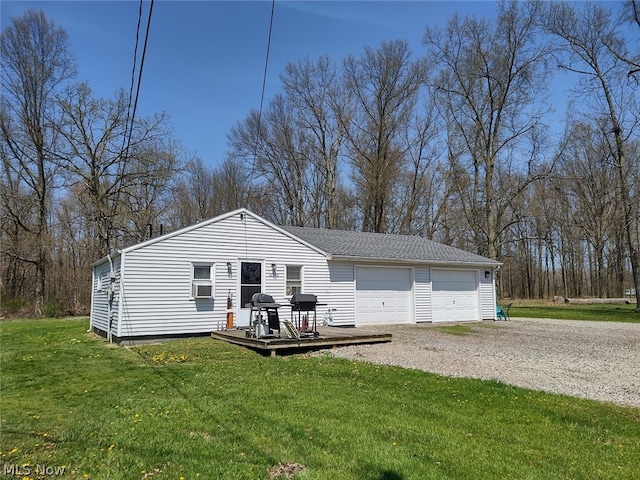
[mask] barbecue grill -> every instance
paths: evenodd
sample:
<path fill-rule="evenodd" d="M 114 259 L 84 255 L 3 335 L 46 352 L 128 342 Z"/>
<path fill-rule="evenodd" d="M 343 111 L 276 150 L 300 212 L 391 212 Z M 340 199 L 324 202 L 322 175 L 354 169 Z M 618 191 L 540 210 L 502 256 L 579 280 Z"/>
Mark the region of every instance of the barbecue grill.
<path fill-rule="evenodd" d="M 291 308 L 291 322 L 294 323 L 295 313 L 293 312 L 297 312 L 296 325 L 301 334 L 310 334 L 316 337 L 320 335 L 317 332 L 316 309 L 317 305 L 319 305 L 316 295 L 310 294 L 296 293 L 290 298 Z M 309 325 L 310 321 L 309 320 L 310 313 L 313 313 L 312 325 Z"/>
<path fill-rule="evenodd" d="M 280 331 L 280 323 L 278 313 L 278 308 L 282 305 L 275 303 L 272 296 L 262 293 L 256 293 L 251 297 L 250 308 L 250 327 L 246 334 L 247 337 L 254 338 L 262 338 L 271 337 L 274 329 Z M 263 312 L 266 316 L 266 321 L 263 316 Z"/>

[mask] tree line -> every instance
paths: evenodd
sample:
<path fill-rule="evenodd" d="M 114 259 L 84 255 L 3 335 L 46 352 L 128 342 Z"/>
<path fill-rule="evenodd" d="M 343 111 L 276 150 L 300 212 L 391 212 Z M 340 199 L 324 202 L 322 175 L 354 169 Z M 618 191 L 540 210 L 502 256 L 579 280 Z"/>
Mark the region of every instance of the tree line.
<path fill-rule="evenodd" d="M 269 100 L 263 111 L 252 110 L 228 132 L 228 156 L 214 166 L 187 152 L 173 136 L 166 113 L 132 119 L 130 97 L 121 89 L 111 98 L 95 98 L 89 84 L 74 82 L 75 68 L 66 32 L 39 11 L 30 10 L 6 27 L 1 38 L 2 70 L 0 252 L 3 311 L 29 310 L 38 315 L 86 312 L 90 298 L 91 263 L 115 250 L 243 206 L 278 224 L 419 235 L 503 261 L 498 282 L 499 296 L 523 298 L 629 295 L 634 287 L 640 297 L 640 104 L 640 3 L 631 0 L 619 4 L 523 2 L 498 2 L 494 19 L 455 14 L 443 27 L 427 26 L 417 54 L 405 40 L 391 40 L 340 59 L 306 57 L 290 63 L 280 75 L 281 91 Z M 562 74 L 573 83 L 570 98 L 554 99 L 553 80 Z M 558 102 L 569 104 L 560 120 L 554 110 Z"/>

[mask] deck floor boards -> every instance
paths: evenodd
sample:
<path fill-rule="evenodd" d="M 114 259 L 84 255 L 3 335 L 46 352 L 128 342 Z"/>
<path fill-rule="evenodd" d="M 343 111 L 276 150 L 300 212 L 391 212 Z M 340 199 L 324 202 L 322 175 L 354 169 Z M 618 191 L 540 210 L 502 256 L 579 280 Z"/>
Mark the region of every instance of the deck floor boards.
<path fill-rule="evenodd" d="M 375 333 L 355 328 L 327 327 L 319 327 L 317 337 L 308 334 L 299 339 L 289 339 L 281 331 L 282 337 L 272 336 L 261 338 L 251 338 L 246 336 L 247 329 L 236 329 L 220 331 L 215 331 L 211 333 L 212 338 L 260 351 L 275 356 L 279 353 L 285 354 L 308 350 L 317 350 L 325 348 L 331 348 L 339 346 L 372 343 L 382 343 L 391 341 L 392 337 L 391 333 Z"/>

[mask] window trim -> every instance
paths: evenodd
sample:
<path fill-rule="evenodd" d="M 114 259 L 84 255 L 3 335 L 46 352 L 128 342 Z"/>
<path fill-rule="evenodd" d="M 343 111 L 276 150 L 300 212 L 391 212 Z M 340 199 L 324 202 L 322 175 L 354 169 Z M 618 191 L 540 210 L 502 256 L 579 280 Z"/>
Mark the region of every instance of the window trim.
<path fill-rule="evenodd" d="M 214 297 L 215 287 L 215 262 L 206 262 L 196 261 L 190 263 L 190 300 L 212 299 Z M 195 269 L 198 267 L 209 267 L 209 279 L 200 278 L 196 279 L 195 276 Z M 209 286 L 211 289 L 211 294 L 207 296 L 200 296 L 196 295 L 198 286 Z"/>
<path fill-rule="evenodd" d="M 304 265 L 296 264 L 285 264 L 284 287 L 284 296 L 289 299 L 293 296 L 294 292 L 288 294 L 289 282 L 290 282 L 288 274 L 289 272 L 289 268 L 299 268 L 299 279 L 291 281 L 299 284 L 299 293 L 303 293 L 304 289 Z"/>

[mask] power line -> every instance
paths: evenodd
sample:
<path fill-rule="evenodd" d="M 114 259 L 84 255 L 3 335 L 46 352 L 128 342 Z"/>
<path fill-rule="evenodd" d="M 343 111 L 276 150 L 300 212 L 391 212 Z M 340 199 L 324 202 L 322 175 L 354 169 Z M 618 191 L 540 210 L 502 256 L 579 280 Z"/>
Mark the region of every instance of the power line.
<path fill-rule="evenodd" d="M 131 82 L 127 107 L 127 115 L 125 121 L 125 128 L 120 156 L 122 160 L 118 166 L 116 180 L 124 174 L 131 144 L 133 128 L 137 106 L 146 51 L 154 0 L 151 0 L 147 22 L 145 37 L 138 76 L 135 99 L 133 99 L 133 92 L 137 62 L 137 56 L 139 41 L 140 28 L 142 19 L 143 5 L 143 0 L 140 0 L 136 33 L 132 71 L 131 78 Z M 121 189 L 117 188 L 116 193 L 115 205 L 119 204 L 119 198 Z M 103 221 L 108 220 L 104 217 Z M 132 101 L 133 103 L 133 111 L 132 108 Z M 109 238 L 106 242 L 109 243 Z"/>
<path fill-rule="evenodd" d="M 133 93 L 135 81 L 135 75 L 137 63 L 137 56 L 139 41 L 139 36 L 142 17 L 142 12 L 143 2 L 141 0 L 139 4 L 138 19 L 137 25 L 132 68 L 128 102 L 127 107 L 127 112 L 125 128 L 125 133 L 123 139 L 122 151 L 124 151 L 127 144 L 128 133 L 131 111 L 131 107 L 133 99 Z"/>
<path fill-rule="evenodd" d="M 261 130 L 261 123 L 263 108 L 266 83 L 269 59 L 271 39 L 272 35 L 273 22 L 275 6 L 275 0 L 272 0 L 271 14 L 270 17 L 268 37 L 265 61 L 259 109 L 256 136 L 254 146 L 253 158 L 251 172 L 251 177 L 253 177 L 255 170 L 255 165 L 257 157 L 258 144 Z M 251 197 L 252 182 L 249 185 L 248 197 Z"/>
<path fill-rule="evenodd" d="M 132 95 L 135 73 L 137 52 L 139 40 L 140 27 L 142 15 L 143 0 L 140 0 L 138 22 L 136 34 L 136 42 L 134 52 L 134 62 L 133 66 L 128 108 L 127 114 L 128 126 L 125 130 L 125 134 L 127 138 L 126 148 L 124 148 L 125 158 L 128 156 L 133 130 L 137 108 L 145 59 L 152 15 L 154 0 L 151 0 L 148 15 L 142 54 L 138 74 L 135 98 L 133 100 L 133 108 L 131 112 Z"/>

